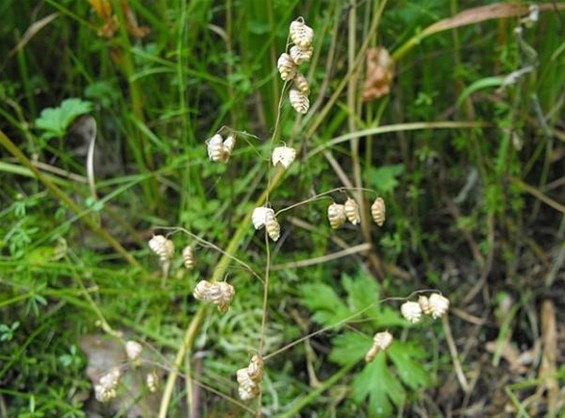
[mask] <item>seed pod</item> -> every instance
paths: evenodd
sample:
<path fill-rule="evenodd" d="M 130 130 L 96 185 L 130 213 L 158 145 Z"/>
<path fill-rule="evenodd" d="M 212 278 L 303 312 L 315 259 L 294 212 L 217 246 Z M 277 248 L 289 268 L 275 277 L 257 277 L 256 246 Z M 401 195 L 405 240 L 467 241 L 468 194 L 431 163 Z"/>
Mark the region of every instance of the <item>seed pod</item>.
<path fill-rule="evenodd" d="M 174 253 L 174 243 L 162 235 L 157 235 L 152 237 L 148 244 L 150 249 L 156 254 L 160 257 L 161 262 L 165 262 L 171 259 Z"/>
<path fill-rule="evenodd" d="M 359 207 L 355 200 L 351 198 L 348 198 L 344 205 L 345 213 L 345 214 L 347 218 L 353 225 L 357 225 L 360 221 L 360 216 Z"/>
<path fill-rule="evenodd" d="M 310 45 L 305 47 L 301 47 L 297 45 L 295 45 L 290 48 L 290 56 L 297 65 L 301 65 L 303 63 L 309 62 L 312 56 L 313 52 L 313 47 Z"/>
<path fill-rule="evenodd" d="M 284 146 L 282 147 L 277 147 L 273 149 L 272 158 L 272 162 L 275 167 L 279 164 L 286 170 L 295 159 L 296 155 L 296 150 L 293 148 Z"/>
<path fill-rule="evenodd" d="M 210 293 L 210 289 L 212 285 L 213 284 L 205 280 L 201 280 L 196 286 L 193 292 L 193 295 L 195 299 L 205 301 L 209 301 Z"/>
<path fill-rule="evenodd" d="M 189 270 L 193 269 L 195 265 L 195 261 L 192 248 L 191 246 L 186 246 L 182 251 L 182 257 L 184 264 L 185 268 Z"/>
<path fill-rule="evenodd" d="M 218 308 L 220 312 L 227 312 L 235 294 L 235 290 L 233 286 L 226 282 L 221 282 L 217 283 L 219 288 L 220 292 L 220 297 L 217 304 Z"/>
<path fill-rule="evenodd" d="M 406 318 L 409 322 L 414 323 L 419 322 L 421 318 L 422 312 L 420 305 L 416 302 L 409 301 L 402 304 L 401 308 L 401 312 L 402 316 Z"/>
<path fill-rule="evenodd" d="M 303 74 L 298 71 L 297 72 L 294 78 L 294 84 L 295 86 L 303 95 L 308 96 L 310 93 L 310 88 L 307 80 Z"/>
<path fill-rule="evenodd" d="M 146 379 L 146 385 L 149 391 L 153 393 L 156 392 L 159 384 L 159 378 L 156 372 L 152 372 L 147 374 Z"/>
<path fill-rule="evenodd" d="M 130 341 L 127 341 L 125 346 L 126 352 L 128 359 L 134 362 L 138 361 L 140 357 L 142 350 L 142 345 L 137 342 L 132 340 L 128 340 Z"/>
<path fill-rule="evenodd" d="M 278 60 L 277 65 L 280 74 L 283 81 L 287 81 L 291 80 L 295 77 L 296 71 L 296 64 L 289 54 L 286 53 L 282 53 Z"/>
<path fill-rule="evenodd" d="M 449 305 L 449 300 L 445 297 L 439 294 L 435 293 L 429 297 L 429 305 L 432 317 L 436 319 L 444 315 L 448 311 Z"/>
<path fill-rule="evenodd" d="M 268 234 L 271 239 L 276 242 L 279 239 L 280 235 L 280 226 L 274 214 L 274 211 L 270 210 L 272 211 L 266 214 L 266 219 L 265 226 Z"/>
<path fill-rule="evenodd" d="M 373 339 L 375 345 L 381 350 L 385 350 L 391 345 L 393 341 L 393 337 L 391 333 L 387 331 L 383 332 L 376 333 Z"/>
<path fill-rule="evenodd" d="M 375 357 L 378 352 L 386 350 L 389 347 L 393 340 L 393 336 L 387 331 L 381 332 L 375 334 L 373 338 L 373 345 L 370 350 L 366 353 L 365 360 L 368 363 L 374 360 Z"/>
<path fill-rule="evenodd" d="M 212 161 L 224 161 L 224 152 L 223 139 L 220 134 L 216 134 L 211 138 L 206 141 L 209 159 Z"/>
<path fill-rule="evenodd" d="M 274 217 L 274 213 L 273 209 L 262 206 L 263 207 L 259 207 L 255 208 L 252 214 L 252 221 L 256 230 L 260 229 L 265 226 L 265 225 L 267 218 L 267 214 L 273 213 L 272 214 Z"/>
<path fill-rule="evenodd" d="M 346 221 L 345 206 L 341 204 L 332 203 L 328 208 L 327 212 L 328 218 L 330 224 L 333 229 L 337 229 L 341 227 Z"/>
<path fill-rule="evenodd" d="M 236 138 L 235 135 L 229 135 L 226 139 L 223 144 L 223 149 L 225 162 L 227 162 L 229 159 L 234 148 L 236 142 Z"/>
<path fill-rule="evenodd" d="M 296 20 L 291 22 L 289 31 L 292 42 L 297 45 L 301 47 L 306 47 L 311 45 L 313 39 L 314 33 L 313 29 L 306 25 L 301 17 Z"/>
<path fill-rule="evenodd" d="M 252 358 L 248 367 L 237 370 L 236 376 L 239 386 L 238 391 L 239 395 L 242 400 L 249 400 L 258 396 L 260 392 L 260 384 L 263 378 L 264 366 L 262 358 L 257 354 L 252 357 Z"/>
<path fill-rule="evenodd" d="M 289 92 L 289 99 L 292 107 L 298 112 L 304 114 L 308 112 L 310 104 L 307 96 L 300 91 L 292 87 Z"/>
<path fill-rule="evenodd" d="M 248 374 L 253 381 L 257 382 L 262 381 L 264 369 L 264 362 L 262 358 L 259 354 L 252 355 L 252 357 L 249 365 L 247 369 Z"/>
<path fill-rule="evenodd" d="M 429 298 L 423 295 L 418 297 L 418 303 L 423 313 L 429 316 L 432 312 L 430 305 Z"/>
<path fill-rule="evenodd" d="M 386 219 L 386 208 L 384 200 L 379 196 L 373 203 L 371 207 L 371 211 L 372 217 L 375 223 L 380 227 L 383 225 Z"/>
<path fill-rule="evenodd" d="M 379 352 L 379 348 L 374 344 L 372 346 L 367 353 L 366 352 L 365 359 L 366 363 L 368 363 L 372 362 L 378 353 Z"/>

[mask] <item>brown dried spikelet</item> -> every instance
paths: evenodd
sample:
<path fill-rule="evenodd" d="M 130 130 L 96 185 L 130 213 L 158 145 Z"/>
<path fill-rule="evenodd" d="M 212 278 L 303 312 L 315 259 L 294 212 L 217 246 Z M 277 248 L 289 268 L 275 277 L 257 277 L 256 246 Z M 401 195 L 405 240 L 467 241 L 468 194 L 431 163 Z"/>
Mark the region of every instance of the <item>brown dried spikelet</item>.
<path fill-rule="evenodd" d="M 291 88 L 289 92 L 289 98 L 291 105 L 298 113 L 305 114 L 308 112 L 310 104 L 307 96 L 302 93 L 301 91 L 294 88 Z"/>
<path fill-rule="evenodd" d="M 368 101 L 375 100 L 389 93 L 394 76 L 394 61 L 386 49 L 381 47 L 375 47 L 377 48 L 372 48 L 367 51 L 367 63 L 366 78 L 363 86 L 362 101 Z"/>
<path fill-rule="evenodd" d="M 351 198 L 348 198 L 345 203 L 344 205 L 345 213 L 347 218 L 353 225 L 357 225 L 361 221 L 360 216 L 359 206 L 355 200 Z"/>
<path fill-rule="evenodd" d="M 186 246 L 182 251 L 182 257 L 185 268 L 189 270 L 193 269 L 195 266 L 195 261 L 192 247 L 190 246 Z"/>
<path fill-rule="evenodd" d="M 327 209 L 327 213 L 329 222 L 332 229 L 337 229 L 341 227 L 345 222 L 347 218 L 345 212 L 345 206 L 341 204 L 332 203 Z"/>
<path fill-rule="evenodd" d="M 295 76 L 294 79 L 294 85 L 300 92 L 306 96 L 310 95 L 310 87 L 308 81 L 304 75 L 301 72 L 297 71 Z"/>
<path fill-rule="evenodd" d="M 371 207 L 371 211 L 372 217 L 375 223 L 380 227 L 383 225 L 386 219 L 386 208 L 384 200 L 379 196 L 373 203 Z"/>
<path fill-rule="evenodd" d="M 304 63 L 309 62 L 313 54 L 313 48 L 311 45 L 304 47 L 299 46 L 295 45 L 290 48 L 290 52 L 289 52 L 291 59 L 297 64 L 295 65 L 300 65 Z"/>
<path fill-rule="evenodd" d="M 292 59 L 290 55 L 286 53 L 282 53 L 279 58 L 277 62 L 277 67 L 279 71 L 282 80 L 287 81 L 291 80 L 295 77 L 297 70 L 296 66 L 296 62 Z"/>
<path fill-rule="evenodd" d="M 291 22 L 289 30 L 290 36 L 293 43 L 301 47 L 307 47 L 311 45 L 313 40 L 314 33 L 313 29 L 306 25 L 303 18 L 299 16 L 299 18 L 292 22 Z"/>
<path fill-rule="evenodd" d="M 373 361 L 376 355 L 379 351 L 383 351 L 387 349 L 393 341 L 393 336 L 387 331 L 383 331 L 385 332 L 380 332 L 375 334 L 373 338 L 373 345 L 370 350 L 366 353 L 365 360 L 368 363 Z"/>

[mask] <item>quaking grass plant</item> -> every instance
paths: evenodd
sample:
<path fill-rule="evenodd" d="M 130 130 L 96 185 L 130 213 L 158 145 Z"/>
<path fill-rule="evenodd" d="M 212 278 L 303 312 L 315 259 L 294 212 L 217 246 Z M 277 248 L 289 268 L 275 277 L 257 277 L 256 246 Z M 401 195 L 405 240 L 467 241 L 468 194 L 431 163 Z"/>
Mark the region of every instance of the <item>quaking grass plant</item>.
<path fill-rule="evenodd" d="M 480 142 L 488 123 L 446 120 L 432 111 L 434 76 L 427 71 L 421 82 L 426 86 L 413 107 L 399 105 L 402 124 L 382 125 L 381 120 L 395 120 L 387 94 L 402 58 L 428 36 L 483 20 L 531 15 L 528 7 L 509 5 L 458 14 L 428 27 L 413 37 L 404 32 L 392 52 L 373 48 L 385 10 L 390 7 L 391 20 L 398 12 L 385 2 L 312 4 L 304 14 L 316 29 L 313 43 L 301 18 L 292 23 L 303 29 L 289 39 L 282 55 L 275 40 L 286 35 L 298 2 L 289 2 L 277 8 L 267 2 L 241 2 L 237 18 L 230 0 L 219 12 L 211 5 L 183 2 L 149 11 L 142 2 L 94 1 L 76 6 L 48 0 L 50 14 L 40 23 L 64 33 L 63 19 L 75 23 L 77 45 L 71 44 L 61 66 L 68 80 L 82 80 L 90 88 L 59 96 L 51 103 L 40 105 L 31 99 L 38 86 L 28 74 L 37 59 L 16 48 L 28 108 L 13 98 L 4 102 L 1 114 L 9 120 L 10 135 L 0 134 L 0 143 L 15 159 L 2 169 L 34 178 L 57 199 L 55 225 L 25 228 L 26 214 L 46 201 L 43 191 L 21 198 L 3 212 L 18 221 L 7 236 L 14 261 L 3 263 L 22 280 L 8 280 L 14 290 L 3 304 L 20 313 L 3 322 L 0 330 L 12 353 L 3 371 L 18 365 L 20 346 L 43 347 L 43 336 L 72 315 L 80 327 L 59 340 L 72 341 L 92 329 L 93 317 L 126 356 L 124 363 L 84 382 L 64 384 L 76 393 L 81 387 L 102 402 L 114 401 L 134 387 L 127 374 L 139 372 L 145 385 L 135 396 L 156 396 L 160 417 L 180 415 L 184 404 L 218 413 L 295 416 L 304 411 L 338 407 L 342 383 L 350 389 L 337 415 L 389 416 L 396 409 L 400 411 L 424 388 L 432 385 L 438 367 L 455 368 L 461 387 L 469 388 L 455 349 L 450 360 L 437 360 L 432 373 L 423 366 L 429 359 L 413 323 L 441 317 L 445 337 L 453 341 L 445 314 L 450 302 L 436 290 L 415 290 L 411 282 L 389 293 L 391 271 L 406 278 L 383 253 L 407 255 L 416 248 L 428 264 L 424 221 L 421 217 L 423 175 L 413 167 L 433 160 L 432 129 L 456 130 L 463 139 L 455 145 L 470 156 L 488 190 L 487 222 L 490 238 L 497 219 L 504 219 L 498 176 L 506 174 L 506 160 L 518 164 L 507 136 L 499 150 L 495 175 L 489 169 L 491 149 Z M 66 142 L 76 116 L 94 112 L 103 136 L 113 138 L 112 153 L 123 148 L 130 164 L 119 173 L 111 168 L 103 180 L 94 181 L 89 169 L 79 176 L 82 166 Z M 69 395 L 49 392 L 49 396 L 15 394 L 14 410 L 63 411 L 81 416 L 80 399 L 65 407 Z M 398 134 L 403 164 L 375 168 L 377 137 Z M 66 245 L 79 221 L 100 238 L 95 245 L 84 240 L 80 255 Z M 75 346 L 58 357 L 76 381 L 84 366 Z M 147 241 L 162 269 L 156 276 L 140 260 L 146 256 Z M 405 136 L 420 130 L 425 142 L 413 157 Z M 401 206 L 397 183 L 411 178 L 406 207 Z M 468 104 L 470 95 L 492 84 L 492 80 L 461 92 L 460 104 Z M 238 51 L 232 34 L 248 18 L 250 31 L 241 31 L 242 49 Z M 143 358 L 143 354 L 155 351 L 175 351 L 175 357 Z M 37 394 L 43 393 L 51 378 L 33 379 Z M 102 58 L 93 60 L 88 48 L 76 48 L 82 38 Z M 381 99 L 365 111 L 360 98 Z M 134 221 L 152 230 L 143 235 L 130 225 Z M 359 95 L 364 61 L 368 74 Z M 108 225 L 121 225 L 127 232 L 111 231 Z M 336 404 L 318 399 L 327 392 Z M 66 172 L 54 171 L 60 158 Z M 385 295 L 407 293 L 400 301 Z M 511 120 L 514 114 L 507 108 L 503 121 Z M 360 234 L 362 244 L 346 244 Z M 131 219 L 119 212 L 131 206 Z M 116 268 L 122 258 L 132 267 Z M 252 234 L 253 227 L 264 228 L 264 234 Z M 44 323 L 26 319 L 31 312 Z M 205 146 L 203 132 L 213 132 Z M 517 203 L 519 192 L 513 189 L 511 198 Z M 17 146 L 11 136 L 25 138 Z M 389 145 L 382 154 L 396 154 Z M 525 184 L 513 176 L 516 187 Z M 98 80 L 97 69 L 107 76 Z M 369 216 L 380 228 L 376 233 Z M 328 246 L 343 248 L 329 253 Z M 37 165 L 45 159 L 54 165 Z M 269 22 L 268 31 L 259 22 Z"/>

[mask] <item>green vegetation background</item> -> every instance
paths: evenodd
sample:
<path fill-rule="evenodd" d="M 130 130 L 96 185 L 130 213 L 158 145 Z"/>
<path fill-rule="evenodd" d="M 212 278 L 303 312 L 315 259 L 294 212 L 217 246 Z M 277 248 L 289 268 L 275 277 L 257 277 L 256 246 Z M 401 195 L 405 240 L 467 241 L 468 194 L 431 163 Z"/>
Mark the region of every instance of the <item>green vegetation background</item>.
<path fill-rule="evenodd" d="M 192 323 L 196 327 L 187 347 L 193 369 L 181 357 L 180 377 L 192 376 L 194 385 L 181 378 L 166 409 L 169 416 L 186 416 L 187 391 L 198 397 L 201 416 L 242 416 L 258 407 L 238 401 L 235 370 L 246 366 L 263 336 L 266 354 L 298 342 L 267 360 L 262 402 L 264 416 L 385 416 L 424 413 L 436 417 L 481 403 L 489 413 L 497 412 L 496 394 L 502 393 L 504 404 L 531 414 L 523 402 L 538 384 L 536 365 L 517 377 L 496 353 L 484 358 L 486 341 L 515 342 L 525 351 L 540 341 L 539 305 L 546 300 L 563 301 L 564 181 L 564 11 L 542 9 L 537 21 L 528 22 L 528 5 L 518 2 L 511 17 L 489 20 L 474 13 L 468 25 L 428 34 L 423 29 L 463 10 L 485 5 L 477 1 L 340 1 L 256 0 L 128 1 L 139 26 L 126 31 L 128 17 L 118 0 L 111 1 L 118 29 L 109 39 L 98 35 L 105 22 L 86 1 L 46 0 L 40 2 L 5 0 L 0 6 L 0 417 L 82 417 L 95 410 L 106 416 L 127 416 L 130 405 L 102 408 L 94 403 L 86 367 L 92 360 L 87 336 L 115 330 L 144 343 L 165 382 Z M 285 100 L 278 114 L 283 83 L 276 72 L 277 57 L 285 50 L 289 23 L 301 15 L 315 31 L 315 55 L 307 70 L 312 111 L 300 118 Z M 277 245 L 271 244 L 267 331 L 261 336 L 263 283 L 219 250 L 226 251 L 263 275 L 267 266 L 264 236 L 253 231 L 247 218 L 274 177 L 281 181 L 269 193 L 269 203 L 278 210 L 351 183 L 372 191 L 338 191 L 293 208 L 280 216 L 282 235 Z M 385 225 L 331 231 L 325 216 L 330 197 L 341 202 L 348 196 L 363 196 L 369 205 L 377 194 L 386 198 L 388 219 Z M 399 300 L 420 289 L 438 289 L 451 300 L 450 320 L 408 326 L 398 315 Z M 360 100 L 365 72 L 364 45 L 386 47 L 397 60 L 390 94 L 369 103 Z M 166 280 L 146 242 L 161 227 L 183 227 L 195 236 L 177 232 L 171 236 L 178 249 L 195 244 L 197 268 L 187 272 L 176 259 Z M 210 278 L 227 279 L 236 287 L 236 298 L 228 314 L 201 308 L 191 295 L 196 281 Z M 229 165 L 213 164 L 207 158 L 205 141 L 224 125 L 241 132 Z M 292 168 L 280 178 L 269 165 L 271 145 L 284 142 L 301 150 Z M 366 366 L 362 360 L 375 332 L 390 329 L 397 339 L 390 352 Z M 88 182 L 87 156 L 92 123 L 98 128 L 94 158 L 95 189 Z M 550 399 L 541 398 L 536 410 L 557 413 Z M 475 380 L 470 377 L 475 370 L 503 364 Z M 158 397 L 145 414 L 153 417 L 164 403 Z M 465 393 L 454 363 L 469 375 Z M 300 338 L 324 327 L 330 329 L 299 342 Z M 150 394 L 140 389 L 133 394 L 137 402 Z M 322 258 L 340 251 L 350 254 L 338 259 Z M 563 369 L 551 378 L 563 383 Z M 271 140 L 278 117 L 281 131 Z M 356 247 L 370 242 L 370 253 Z"/>

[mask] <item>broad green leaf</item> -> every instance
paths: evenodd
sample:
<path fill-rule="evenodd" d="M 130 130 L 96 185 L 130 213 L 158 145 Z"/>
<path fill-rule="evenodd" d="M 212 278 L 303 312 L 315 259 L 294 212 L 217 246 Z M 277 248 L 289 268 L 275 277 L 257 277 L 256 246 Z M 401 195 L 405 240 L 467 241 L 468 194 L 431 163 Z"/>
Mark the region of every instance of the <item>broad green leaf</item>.
<path fill-rule="evenodd" d="M 373 343 L 371 339 L 364 335 L 355 333 L 349 333 L 337 337 L 332 340 L 333 348 L 329 357 L 330 361 L 343 366 L 360 361 L 371 347 Z"/>
<path fill-rule="evenodd" d="M 395 342 L 388 348 L 387 353 L 395 365 L 398 373 L 403 382 L 412 389 L 416 389 L 428 386 L 432 380 L 428 372 L 424 369 L 422 365 L 427 354 L 423 348 L 419 347 L 412 343 Z"/>
<path fill-rule="evenodd" d="M 368 181 L 371 187 L 383 194 L 391 193 L 398 186 L 398 182 L 397 178 L 404 172 L 404 164 L 398 164 L 396 165 L 389 165 L 378 168 L 370 167 L 368 171 Z"/>
<path fill-rule="evenodd" d="M 382 352 L 375 357 L 374 361 L 366 365 L 366 366 L 353 381 L 352 386 L 352 397 L 356 402 L 361 403 L 368 398 L 369 400 L 369 413 L 371 417 L 384 417 L 392 416 L 393 410 L 393 406 L 400 407 L 404 402 L 407 394 L 398 379 L 390 370 L 386 362 L 386 354 Z"/>
<path fill-rule="evenodd" d="M 318 282 L 313 284 L 306 284 L 301 287 L 302 295 L 302 301 L 314 314 L 313 319 L 324 326 L 333 325 L 346 318 L 351 315 L 348 309 L 340 298 L 330 286 Z"/>
<path fill-rule="evenodd" d="M 343 275 L 342 280 L 343 286 L 348 294 L 348 304 L 351 309 L 352 313 L 358 312 L 366 308 L 372 304 L 376 306 L 366 311 L 364 315 L 368 317 L 379 314 L 378 303 L 380 296 L 377 282 L 372 278 L 364 274 L 360 273 L 353 279 L 347 275 Z"/>
<path fill-rule="evenodd" d="M 53 108 L 47 108 L 43 109 L 38 119 L 36 119 L 35 124 L 36 128 L 45 131 L 42 136 L 44 139 L 48 139 L 56 137 L 61 138 L 64 136 L 68 127 L 75 118 L 81 115 L 91 112 L 93 108 L 93 103 L 76 98 L 71 98 L 63 101 L 59 107 Z"/>

